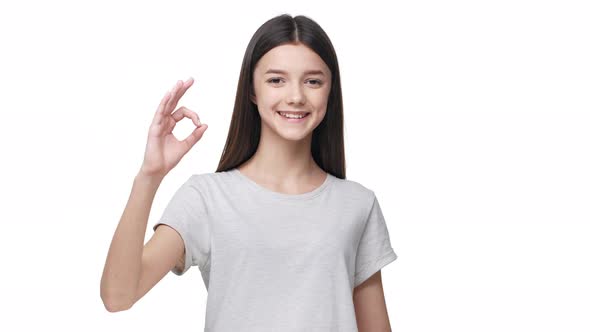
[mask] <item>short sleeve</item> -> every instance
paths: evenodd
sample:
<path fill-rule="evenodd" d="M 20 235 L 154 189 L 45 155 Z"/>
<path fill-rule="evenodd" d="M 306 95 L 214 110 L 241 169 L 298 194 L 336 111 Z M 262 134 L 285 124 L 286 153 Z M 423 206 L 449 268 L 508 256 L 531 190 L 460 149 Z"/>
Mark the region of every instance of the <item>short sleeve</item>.
<path fill-rule="evenodd" d="M 165 208 L 160 219 L 153 227 L 154 232 L 160 224 L 165 224 L 171 227 L 178 232 L 184 242 L 185 252 L 185 266 L 181 271 L 174 268 L 170 271 L 177 275 L 182 275 L 192 266 L 196 265 L 203 267 L 208 263 L 210 250 L 210 231 L 208 221 L 208 215 L 206 207 L 205 197 L 199 189 L 197 175 L 192 175 L 174 194 L 168 204 Z"/>
<path fill-rule="evenodd" d="M 362 283 L 385 266 L 395 260 L 397 256 L 392 247 L 390 241 L 388 229 L 378 200 L 372 192 L 371 206 L 366 221 L 363 233 L 362 233 L 357 251 L 355 267 L 354 288 Z"/>

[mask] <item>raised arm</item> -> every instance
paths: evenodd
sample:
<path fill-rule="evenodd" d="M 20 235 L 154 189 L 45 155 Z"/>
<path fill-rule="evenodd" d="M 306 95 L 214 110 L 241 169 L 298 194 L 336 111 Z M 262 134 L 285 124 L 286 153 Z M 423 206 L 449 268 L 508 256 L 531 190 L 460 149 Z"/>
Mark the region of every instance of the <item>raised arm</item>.
<path fill-rule="evenodd" d="M 154 197 L 163 178 L 200 139 L 207 128 L 206 124 L 201 125 L 198 115 L 184 106 L 172 113 L 179 99 L 194 81 L 190 79 L 186 82 L 178 81 L 174 88 L 163 97 L 156 112 L 149 130 L 144 160 L 139 172 L 134 178 L 133 185 L 127 204 L 113 236 L 104 267 L 100 287 L 100 296 L 107 310 L 114 312 L 128 309 L 149 291 L 174 266 L 184 266 L 184 246 L 181 236 L 169 226 L 158 227 L 150 240 L 144 245 L 147 223 Z M 197 128 L 184 140 L 178 141 L 172 133 L 175 124 L 185 117 L 190 118 Z"/>

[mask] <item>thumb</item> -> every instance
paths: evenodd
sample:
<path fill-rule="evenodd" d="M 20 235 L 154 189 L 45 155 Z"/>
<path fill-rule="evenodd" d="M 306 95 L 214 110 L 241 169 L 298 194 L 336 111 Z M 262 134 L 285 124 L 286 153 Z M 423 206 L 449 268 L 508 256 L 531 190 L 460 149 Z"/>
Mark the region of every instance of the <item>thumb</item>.
<path fill-rule="evenodd" d="M 200 124 L 202 125 L 194 129 L 192 133 L 185 139 L 183 141 L 187 147 L 187 151 L 191 149 L 201 138 L 208 127 L 208 125 L 206 124 Z"/>

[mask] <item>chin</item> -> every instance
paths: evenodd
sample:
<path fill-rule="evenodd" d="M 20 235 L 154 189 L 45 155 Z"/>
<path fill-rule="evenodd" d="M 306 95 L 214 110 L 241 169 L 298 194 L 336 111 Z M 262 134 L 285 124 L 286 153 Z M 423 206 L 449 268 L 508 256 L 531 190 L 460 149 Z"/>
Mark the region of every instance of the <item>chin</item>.
<path fill-rule="evenodd" d="M 305 129 L 301 128 L 296 129 L 294 128 L 286 129 L 282 127 L 278 126 L 279 127 L 275 127 L 275 134 L 285 140 L 292 141 L 300 141 L 304 140 L 308 137 L 311 136 L 313 131 L 309 131 Z"/>
<path fill-rule="evenodd" d="M 312 135 L 315 126 L 310 127 L 310 123 L 292 124 L 285 123 L 284 121 L 278 113 L 275 113 L 273 119 L 268 119 L 268 122 L 262 119 L 262 126 L 267 128 L 261 130 L 268 130 L 278 136 L 284 140 L 291 141 L 295 142 L 304 140 Z M 315 119 L 311 118 L 307 120 L 315 121 Z"/>

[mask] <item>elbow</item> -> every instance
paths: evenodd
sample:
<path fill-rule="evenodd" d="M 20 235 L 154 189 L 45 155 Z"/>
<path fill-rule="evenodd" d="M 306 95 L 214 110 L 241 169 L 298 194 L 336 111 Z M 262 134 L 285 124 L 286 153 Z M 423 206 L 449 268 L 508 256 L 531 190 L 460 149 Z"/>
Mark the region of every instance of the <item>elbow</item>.
<path fill-rule="evenodd" d="M 133 306 L 134 302 L 125 297 L 119 295 L 106 293 L 103 289 L 100 295 L 102 301 L 105 308 L 108 312 L 115 312 L 124 311 L 129 309 Z"/>
<path fill-rule="evenodd" d="M 103 304 L 106 310 L 111 313 L 128 310 L 133 306 L 133 304 L 128 302 L 119 302 L 102 298 Z"/>
<path fill-rule="evenodd" d="M 105 307 L 107 311 L 113 313 L 121 311 L 123 311 L 127 310 L 131 308 L 131 306 L 117 306 L 109 305 L 105 304 Z"/>
<path fill-rule="evenodd" d="M 100 292 L 100 297 L 106 310 L 109 312 L 116 312 L 128 310 L 134 305 L 134 298 L 130 294 L 126 292 L 118 291 L 109 286 L 101 279 Z"/>

